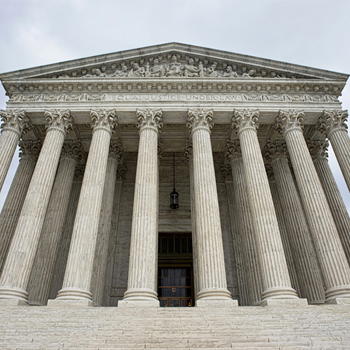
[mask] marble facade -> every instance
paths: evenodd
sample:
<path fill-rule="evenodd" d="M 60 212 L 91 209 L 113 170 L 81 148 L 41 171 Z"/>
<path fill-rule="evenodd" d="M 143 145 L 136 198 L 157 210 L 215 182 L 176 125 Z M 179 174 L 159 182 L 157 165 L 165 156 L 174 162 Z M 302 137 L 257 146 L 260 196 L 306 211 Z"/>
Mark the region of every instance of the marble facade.
<path fill-rule="evenodd" d="M 193 248 L 193 278 L 196 307 L 266 306 L 280 303 L 297 305 L 350 303 L 350 219 L 327 162 L 327 139 L 331 143 L 348 187 L 350 183 L 350 143 L 345 124 L 348 115 L 338 99 L 349 75 L 187 45 L 173 43 L 76 60 L 1 74 L 0 78 L 9 98 L 6 110 L 0 112 L 3 121 L 0 139 L 0 182 L 2 186 L 17 145 L 21 146 L 20 163 L 0 216 L 0 305 L 64 305 L 138 307 L 158 307 L 158 233 L 191 233 Z M 176 186 L 180 196 L 180 209 L 172 210 L 169 206 L 169 195 L 172 189 L 172 153 L 176 158 L 177 180 Z"/>

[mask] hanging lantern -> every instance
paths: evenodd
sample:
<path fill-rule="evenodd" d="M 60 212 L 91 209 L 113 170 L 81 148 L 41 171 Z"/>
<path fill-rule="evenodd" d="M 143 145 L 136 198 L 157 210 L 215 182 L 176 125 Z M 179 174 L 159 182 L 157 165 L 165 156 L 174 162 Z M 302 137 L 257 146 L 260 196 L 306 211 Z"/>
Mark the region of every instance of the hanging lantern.
<path fill-rule="evenodd" d="M 175 187 L 175 160 L 174 151 L 173 153 L 173 182 L 174 184 L 173 191 L 170 195 L 170 207 L 171 209 L 175 209 L 179 208 L 179 194 L 176 192 Z"/>

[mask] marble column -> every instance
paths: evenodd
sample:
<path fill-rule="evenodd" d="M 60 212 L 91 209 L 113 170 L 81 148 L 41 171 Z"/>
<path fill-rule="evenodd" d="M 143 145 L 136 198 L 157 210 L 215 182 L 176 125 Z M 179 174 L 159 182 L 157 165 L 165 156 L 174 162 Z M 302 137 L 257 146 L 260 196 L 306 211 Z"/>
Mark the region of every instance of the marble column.
<path fill-rule="evenodd" d="M 316 254 L 309 229 L 300 198 L 289 167 L 287 147 L 283 140 L 276 140 L 274 141 L 268 141 L 264 151 L 264 155 L 267 160 L 271 161 L 271 163 L 276 181 L 278 192 L 287 229 L 289 243 L 292 251 L 294 262 L 298 272 L 298 279 L 302 297 L 307 298 L 308 302 L 314 304 L 324 303 L 325 297 L 322 277 L 319 268 Z"/>
<path fill-rule="evenodd" d="M 37 160 L 43 142 L 30 140 L 31 141 L 20 141 L 19 145 L 20 147 L 20 161 L 9 191 L 0 215 L 0 276 L 7 256 L 8 251 L 13 237 L 23 204 Z"/>
<path fill-rule="evenodd" d="M 111 141 L 108 158 L 106 174 L 103 192 L 102 204 L 99 222 L 98 235 L 96 245 L 91 285 L 91 291 L 93 300 L 95 305 L 102 306 L 103 294 L 105 282 L 107 261 L 108 247 L 110 235 L 113 206 L 115 187 L 116 183 L 117 167 L 122 155 L 122 146 L 120 142 L 116 141 Z"/>
<path fill-rule="evenodd" d="M 341 242 L 349 264 L 350 264 L 350 220 L 349 215 L 343 200 L 328 163 L 327 159 L 328 155 L 327 151 L 328 145 L 328 141 L 307 141 L 308 147 L 312 157 L 318 176 L 320 180 L 332 214 Z"/>
<path fill-rule="evenodd" d="M 228 141 L 226 145 L 226 156 L 230 163 L 232 170 L 232 178 L 234 189 L 236 209 L 239 221 L 239 229 L 242 240 L 243 257 L 247 273 L 249 297 L 249 305 L 259 305 L 261 301 L 261 297 L 263 290 L 258 252 L 258 248 L 253 227 L 253 222 L 250 211 L 249 200 L 246 185 L 246 179 L 239 141 L 235 140 L 236 141 Z"/>
<path fill-rule="evenodd" d="M 299 297 L 301 295 L 300 290 L 297 274 L 292 254 L 291 248 L 289 243 L 287 230 L 282 211 L 277 187 L 275 179 L 272 168 L 271 164 L 266 164 L 265 166 L 269 182 L 271 194 L 273 199 L 275 209 L 279 228 L 285 255 L 288 269 L 291 282 L 292 288 L 296 290 Z"/>
<path fill-rule="evenodd" d="M 350 269 L 326 198 L 321 184 L 314 166 L 302 132 L 302 121 L 305 113 L 291 110 L 281 110 L 276 120 L 276 129 L 284 135 L 300 194 L 304 209 L 311 233 L 326 287 L 326 301 L 333 302 L 333 298 L 350 298 Z"/>
<path fill-rule="evenodd" d="M 0 192 L 4 182 L 11 163 L 13 157 L 18 143 L 21 137 L 31 129 L 30 121 L 26 114 L 25 110 L 1 110 L 0 114 L 4 124 L 1 125 L 2 131 L 0 135 Z"/>
<path fill-rule="evenodd" d="M 81 301 L 90 305 L 92 304 L 92 295 L 90 290 L 94 257 L 98 232 L 98 228 L 102 203 L 102 198 L 107 166 L 111 135 L 117 126 L 116 110 L 91 110 L 91 116 L 93 132 L 81 190 L 73 230 L 69 254 L 62 288 L 58 293 L 56 300 L 70 300 Z"/>
<path fill-rule="evenodd" d="M 261 266 L 263 288 L 262 299 L 298 299 L 296 291 L 292 288 L 289 275 L 280 234 L 276 215 L 259 143 L 257 134 L 259 111 L 240 110 L 235 110 L 232 122 L 232 127 L 238 132 L 247 184 L 251 215 L 254 221 L 254 228 L 259 250 L 259 259 Z"/>
<path fill-rule="evenodd" d="M 243 255 L 242 250 L 242 239 L 239 227 L 236 208 L 235 199 L 234 189 L 232 181 L 232 171 L 230 165 L 224 165 L 220 168 L 226 185 L 229 212 L 230 226 L 232 238 L 232 244 L 233 248 L 237 280 L 239 306 L 249 306 L 249 298 L 247 284 L 247 277 Z"/>
<path fill-rule="evenodd" d="M 193 265 L 194 287 L 194 294 L 196 299 L 198 291 L 200 290 L 199 282 L 198 269 L 198 258 L 197 247 L 196 228 L 196 224 L 195 201 L 194 185 L 193 162 L 193 150 L 192 143 L 189 139 L 186 149 L 185 153 L 189 163 L 190 181 L 190 189 L 191 211 L 191 221 L 192 235 Z"/>
<path fill-rule="evenodd" d="M 322 115 L 319 119 L 316 129 L 327 136 L 327 137 L 331 143 L 333 149 L 344 177 L 344 178 L 349 190 L 350 190 L 350 140 L 347 131 L 347 127 L 346 122 L 348 115 L 348 111 L 343 111 L 333 110 L 329 111 L 325 110 Z"/>
<path fill-rule="evenodd" d="M 220 302 L 212 304 L 222 304 L 230 303 L 234 305 L 231 295 L 227 288 L 221 227 L 219 208 L 215 174 L 212 150 L 210 136 L 210 131 L 213 126 L 212 120 L 213 116 L 213 110 L 196 109 L 189 109 L 188 114 L 187 123 L 192 137 L 193 157 L 193 173 L 195 201 L 196 227 L 197 252 L 198 258 L 199 289 L 196 302 L 196 306 L 209 305 L 213 301 Z"/>
<path fill-rule="evenodd" d="M 63 230 L 61 241 L 59 245 L 58 255 L 56 261 L 53 277 L 51 282 L 51 286 L 49 299 L 55 299 L 59 291 L 62 287 L 64 276 L 70 245 L 74 223 L 76 213 L 80 194 L 85 167 L 85 165 L 79 164 L 76 167 L 71 191 L 67 213 L 64 225 Z"/>
<path fill-rule="evenodd" d="M 0 281 L 0 299 L 14 299 L 14 302 L 22 302 L 27 303 L 28 298 L 27 287 L 39 240 L 57 168 L 62 147 L 66 133 L 72 128 L 72 119 L 68 110 L 64 111 L 56 110 L 54 111 L 45 111 L 45 116 L 48 122 L 48 129 L 27 193 L 5 264 Z"/>
<path fill-rule="evenodd" d="M 131 237 L 127 290 L 124 294 L 124 299 L 118 302 L 118 306 L 159 306 L 157 294 L 157 285 L 158 235 L 158 195 L 159 189 L 158 138 L 158 134 L 162 126 L 162 111 L 149 109 L 143 110 L 136 111 L 140 133 L 137 166 L 135 183 Z"/>
<path fill-rule="evenodd" d="M 75 141 L 71 140 L 67 140 L 63 145 L 60 162 L 58 168 L 42 230 L 28 285 L 29 303 L 35 305 L 45 305 L 48 299 L 60 242 L 62 236 L 64 224 L 68 208 L 70 195 L 76 166 L 77 162 L 84 160 L 85 156 L 82 144 L 80 140 Z"/>

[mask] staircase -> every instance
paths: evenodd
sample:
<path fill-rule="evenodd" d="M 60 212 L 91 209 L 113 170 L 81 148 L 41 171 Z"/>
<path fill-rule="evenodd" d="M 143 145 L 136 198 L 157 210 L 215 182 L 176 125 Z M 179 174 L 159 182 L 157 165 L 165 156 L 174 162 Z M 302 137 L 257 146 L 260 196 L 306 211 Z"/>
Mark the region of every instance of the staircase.
<path fill-rule="evenodd" d="M 10 306 L 0 305 L 0 350 L 12 349 L 51 349 L 171 349 L 260 349 L 267 350 L 312 349 L 329 350 L 350 349 L 350 305 L 332 305 L 284 307 L 233 307 L 229 309 L 221 308 L 208 309 L 204 308 L 100 308 L 88 307 L 82 308 L 42 306 Z"/>

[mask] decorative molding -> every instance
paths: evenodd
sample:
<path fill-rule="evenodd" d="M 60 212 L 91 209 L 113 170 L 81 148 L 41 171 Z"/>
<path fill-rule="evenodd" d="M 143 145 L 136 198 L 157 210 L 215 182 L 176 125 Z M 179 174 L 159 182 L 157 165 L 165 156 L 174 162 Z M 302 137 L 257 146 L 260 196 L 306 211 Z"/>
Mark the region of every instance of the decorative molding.
<path fill-rule="evenodd" d="M 239 140 L 227 140 L 227 142 L 225 148 L 225 157 L 230 161 L 236 159 L 238 159 L 242 157 L 241 153 L 241 149 Z"/>
<path fill-rule="evenodd" d="M 138 127 L 141 131 L 147 129 L 151 129 L 159 133 L 163 125 L 162 118 L 162 110 L 160 109 L 155 110 L 149 109 L 142 110 L 137 108 L 136 112 L 138 123 Z"/>
<path fill-rule="evenodd" d="M 117 123 L 117 113 L 115 109 L 109 110 L 103 109 L 99 109 L 101 110 L 92 110 L 90 111 L 91 121 L 91 127 L 93 130 L 93 132 L 97 130 L 102 129 L 110 133 L 110 134 L 114 132 L 116 129 L 118 124 Z"/>
<path fill-rule="evenodd" d="M 322 141 L 316 140 L 307 140 L 307 145 L 309 149 L 311 156 L 313 160 L 323 159 L 327 159 L 328 157 L 328 150 L 329 142 L 326 140 Z"/>
<path fill-rule="evenodd" d="M 253 129 L 255 132 L 259 127 L 258 121 L 259 117 L 259 111 L 257 110 L 254 111 L 245 109 L 243 110 L 234 110 L 234 113 L 232 119 L 232 123 L 231 125 L 233 130 L 234 130 L 238 133 L 248 129 Z"/>
<path fill-rule="evenodd" d="M 302 94 L 288 94 L 252 93 L 248 94 L 236 93 L 217 94 L 203 93 L 194 93 L 188 94 L 170 93 L 162 94 L 158 92 L 153 94 L 121 94 L 113 93 L 87 94 L 89 93 L 73 94 L 66 93 L 58 94 L 15 94 L 10 98 L 10 102 L 77 102 L 100 101 L 150 101 L 158 102 L 161 101 L 202 101 L 225 102 L 233 101 L 242 102 L 280 102 L 287 103 L 294 102 L 298 103 L 305 102 L 318 103 L 322 102 L 327 103 L 339 103 L 338 96 L 327 94 L 320 95 Z"/>
<path fill-rule="evenodd" d="M 304 116 L 304 112 L 302 111 L 297 111 L 293 110 L 289 109 L 291 110 L 280 110 L 275 122 L 275 128 L 280 134 L 284 134 L 284 135 L 288 132 L 295 129 L 299 130 L 303 130 L 303 124 L 302 124 Z"/>
<path fill-rule="evenodd" d="M 201 108 L 199 109 L 189 109 L 188 112 L 187 122 L 186 126 L 189 128 L 190 134 L 199 129 L 204 129 L 210 132 L 214 125 L 212 121 L 213 117 L 213 113 L 214 113 L 212 109 L 208 110 Z"/>
<path fill-rule="evenodd" d="M 16 133 L 19 137 L 23 136 L 32 129 L 32 126 L 30 120 L 26 115 L 26 114 L 25 110 L 16 109 L 14 110 L 1 110 L 0 114 L 3 122 L 1 126 L 2 130 L 9 130 Z"/>
<path fill-rule="evenodd" d="M 20 159 L 31 158 L 31 157 L 35 159 L 36 161 L 38 157 L 39 157 L 42 145 L 42 141 L 40 140 L 31 140 L 23 141 L 25 140 L 20 140 L 19 142 L 19 146 L 20 150 L 19 155 Z"/>
<path fill-rule="evenodd" d="M 287 146 L 284 140 L 277 140 L 271 141 L 272 140 L 268 141 L 264 148 L 262 153 L 263 153 L 264 158 L 268 161 L 272 161 L 276 159 L 283 158 L 288 158 L 288 153 Z"/>
<path fill-rule="evenodd" d="M 64 135 L 68 134 L 72 129 L 73 119 L 70 114 L 70 110 L 60 110 L 56 109 L 54 110 L 46 110 L 44 113 L 45 118 L 48 123 L 49 124 L 45 126 L 47 130 L 54 129 L 61 131 Z"/>
<path fill-rule="evenodd" d="M 320 132 L 324 134 L 328 137 L 334 132 L 338 130 L 347 130 L 347 126 L 346 121 L 347 121 L 348 113 L 347 111 L 331 110 L 324 110 L 322 115 L 319 119 L 317 124 L 316 125 L 316 129 Z"/>
<path fill-rule="evenodd" d="M 70 158 L 74 159 L 77 163 L 85 163 L 87 157 L 82 144 L 81 140 L 66 140 L 63 145 L 61 155 L 61 159 L 64 158 Z"/>

